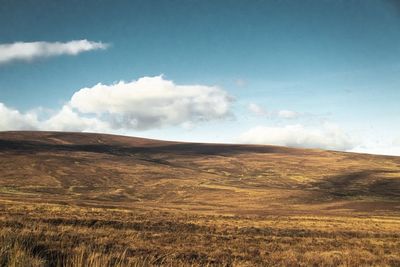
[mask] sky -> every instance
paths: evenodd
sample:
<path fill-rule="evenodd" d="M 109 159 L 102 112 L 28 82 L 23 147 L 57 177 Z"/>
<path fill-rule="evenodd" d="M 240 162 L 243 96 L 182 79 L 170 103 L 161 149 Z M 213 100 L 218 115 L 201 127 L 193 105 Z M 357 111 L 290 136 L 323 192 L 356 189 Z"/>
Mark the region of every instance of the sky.
<path fill-rule="evenodd" d="M 263 144 L 392 155 L 400 155 L 400 2 L 393 0 L 256 0 L 252 1 L 238 0 L 225 1 L 189 0 L 76 1 L 30 0 L 20 1 L 0 0 L 0 131 L 15 130 L 38 130 L 100 132 L 169 140 L 234 143 Z"/>

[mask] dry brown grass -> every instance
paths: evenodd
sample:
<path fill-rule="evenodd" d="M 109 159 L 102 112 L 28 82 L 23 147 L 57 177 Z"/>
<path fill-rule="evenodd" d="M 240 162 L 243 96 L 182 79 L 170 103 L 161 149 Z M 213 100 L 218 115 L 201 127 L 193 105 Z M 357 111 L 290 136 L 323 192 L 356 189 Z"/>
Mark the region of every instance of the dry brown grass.
<path fill-rule="evenodd" d="M 0 266 L 253 266 L 400 266 L 400 158 L 314 150 L 304 150 L 277 147 L 172 143 L 151 140 L 92 134 L 9 132 L 0 134 Z"/>
<path fill-rule="evenodd" d="M 400 262 L 400 235 L 399 231 L 400 219 L 391 217 L 303 216 L 281 216 L 253 217 L 209 215 L 192 215 L 154 211 L 138 212 L 126 210 L 82 208 L 51 204 L 32 204 L 8 202 L 2 204 L 0 223 L 1 227 L 0 236 L 0 266 L 26 266 L 27 261 L 32 266 L 152 266 L 156 265 L 169 266 L 398 266 Z"/>

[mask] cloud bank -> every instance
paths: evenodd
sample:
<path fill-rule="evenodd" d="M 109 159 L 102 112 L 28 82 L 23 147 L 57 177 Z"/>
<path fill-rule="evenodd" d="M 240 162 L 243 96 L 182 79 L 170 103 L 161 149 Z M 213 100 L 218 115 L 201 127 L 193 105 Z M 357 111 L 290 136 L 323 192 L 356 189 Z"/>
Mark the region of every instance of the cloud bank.
<path fill-rule="evenodd" d="M 105 49 L 109 46 L 101 42 L 96 42 L 85 40 L 75 40 L 67 42 L 17 42 L 9 44 L 0 44 L 0 64 L 4 64 L 15 61 L 31 61 L 38 58 L 44 57 L 48 57 L 64 55 L 76 55 L 83 52 L 91 51 L 92 50 Z"/>
<path fill-rule="evenodd" d="M 231 115 L 230 107 L 233 100 L 226 91 L 214 86 L 196 85 L 177 85 L 173 81 L 167 80 L 160 76 L 154 77 L 144 77 L 135 81 L 127 82 L 122 81 L 110 85 L 98 84 L 92 87 L 83 88 L 74 93 L 70 100 L 56 113 L 46 119 L 38 120 L 38 115 L 33 112 L 23 113 L 7 107 L 3 104 L 0 105 L 0 130 L 10 130 L 33 129 L 69 131 L 82 131 L 111 132 L 115 130 L 143 130 L 180 125 L 184 127 L 206 121 L 225 119 Z"/>
<path fill-rule="evenodd" d="M 0 131 L 13 130 L 37 130 L 72 131 L 115 133 L 132 133 L 132 131 L 148 130 L 173 126 L 177 126 L 183 129 L 192 129 L 203 122 L 223 120 L 232 117 L 232 106 L 233 98 L 224 90 L 216 86 L 196 85 L 179 85 L 161 76 L 154 77 L 144 77 L 128 82 L 120 81 L 110 85 L 100 83 L 90 87 L 78 89 L 60 109 L 50 112 L 39 108 L 31 111 L 23 112 L 0 103 Z M 239 143 L 277 145 L 293 147 L 313 148 L 382 154 L 400 155 L 400 136 L 387 143 L 370 142 L 352 138 L 336 125 L 329 123 L 325 123 L 312 126 L 307 126 L 300 124 L 294 124 L 283 126 L 257 126 L 242 133 L 233 141 Z M 249 110 L 256 114 L 268 116 L 273 116 L 288 119 L 298 116 L 298 113 L 285 110 L 269 112 L 257 105 L 249 105 Z"/>
<path fill-rule="evenodd" d="M 305 127 L 299 124 L 295 125 L 289 125 L 282 127 L 274 127 L 260 126 L 252 128 L 240 135 L 241 136 L 236 140 L 241 143 L 252 144 L 264 144 L 284 146 L 308 148 L 317 148 L 346 151 L 351 149 L 355 146 L 352 141 L 340 128 L 335 125 L 326 123 L 320 128 L 315 128 Z"/>

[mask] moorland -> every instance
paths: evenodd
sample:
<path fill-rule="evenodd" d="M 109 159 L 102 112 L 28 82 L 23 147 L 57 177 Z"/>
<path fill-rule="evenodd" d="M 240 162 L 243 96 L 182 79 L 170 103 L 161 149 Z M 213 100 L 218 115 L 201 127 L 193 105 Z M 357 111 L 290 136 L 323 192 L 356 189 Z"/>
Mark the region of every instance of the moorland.
<path fill-rule="evenodd" d="M 269 146 L 172 142 L 102 134 L 22 131 L 20 132 L 0 132 L 0 266 L 253 266 L 400 266 L 400 157 Z"/>

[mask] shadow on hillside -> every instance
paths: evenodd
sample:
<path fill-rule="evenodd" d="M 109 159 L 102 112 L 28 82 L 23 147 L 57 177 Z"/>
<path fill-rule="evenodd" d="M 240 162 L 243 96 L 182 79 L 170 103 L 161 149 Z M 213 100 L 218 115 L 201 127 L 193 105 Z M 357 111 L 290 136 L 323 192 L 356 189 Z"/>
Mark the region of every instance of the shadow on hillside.
<path fill-rule="evenodd" d="M 335 198 L 341 198 L 363 196 L 387 197 L 392 198 L 400 198 L 400 181 L 397 179 L 393 179 L 387 178 L 385 174 L 397 173 L 400 177 L 399 171 L 381 170 L 377 170 L 366 170 L 360 171 L 337 175 L 325 178 L 325 179 L 312 184 L 314 187 L 318 187 L 319 189 L 327 192 Z"/>
<path fill-rule="evenodd" d="M 282 153 L 299 154 L 304 153 L 304 151 L 284 147 L 264 146 L 241 145 L 211 144 L 187 143 L 166 145 L 154 146 L 129 146 L 131 147 L 124 146 L 100 144 L 92 145 L 93 144 L 83 145 L 57 144 L 52 144 L 36 141 L 22 141 L 0 140 L 0 151 L 5 152 L 24 153 L 53 152 L 87 152 L 108 154 L 122 156 L 127 156 L 137 154 L 154 154 L 165 153 L 195 155 L 219 155 L 226 156 L 244 153 Z"/>

